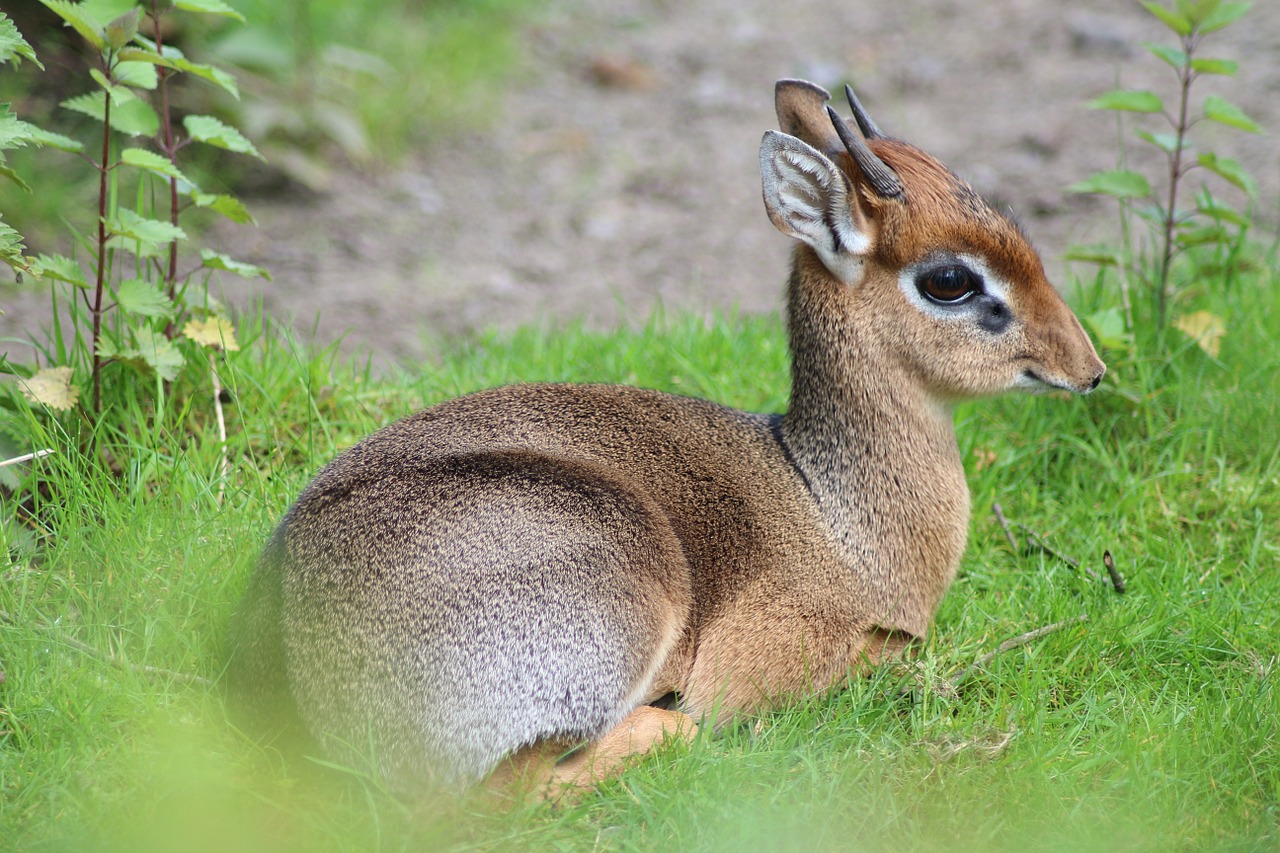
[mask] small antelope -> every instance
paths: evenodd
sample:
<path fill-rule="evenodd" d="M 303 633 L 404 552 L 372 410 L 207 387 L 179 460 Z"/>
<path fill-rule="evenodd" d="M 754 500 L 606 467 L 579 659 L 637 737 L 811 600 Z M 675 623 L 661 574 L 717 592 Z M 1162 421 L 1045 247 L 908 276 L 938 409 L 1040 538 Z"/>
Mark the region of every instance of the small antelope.
<path fill-rule="evenodd" d="M 965 549 L 970 503 L 949 411 L 953 402 L 1016 388 L 1091 391 L 1106 370 L 1080 325 L 1046 278 L 1040 258 L 1017 228 L 938 161 L 916 147 L 885 135 L 846 89 L 858 133 L 827 105 L 829 94 L 810 82 L 781 80 L 774 93 L 781 130 L 764 133 L 760 153 L 765 208 L 775 227 L 796 240 L 787 297 L 793 390 L 786 415 L 754 414 L 701 400 L 615 385 L 526 385 L 478 392 L 420 412 L 368 436 L 324 468 L 291 508 L 267 545 L 233 630 L 232 697 L 277 725 L 293 721 L 337 761 L 372 756 L 383 776 L 399 789 L 517 779 L 545 787 L 590 785 L 667 736 L 688 737 L 702 720 L 720 723 L 838 685 L 851 674 L 899 654 L 924 635 Z"/>

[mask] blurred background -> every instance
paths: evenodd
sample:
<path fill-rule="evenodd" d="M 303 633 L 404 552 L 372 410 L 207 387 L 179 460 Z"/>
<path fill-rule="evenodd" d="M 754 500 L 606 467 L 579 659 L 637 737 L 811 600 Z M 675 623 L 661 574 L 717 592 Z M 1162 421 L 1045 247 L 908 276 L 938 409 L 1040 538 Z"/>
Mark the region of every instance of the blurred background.
<path fill-rule="evenodd" d="M 208 221 L 203 241 L 238 259 L 267 267 L 274 281 L 227 278 L 213 287 L 238 308 L 261 304 L 325 345 L 341 337 L 344 351 L 369 354 L 376 364 L 413 364 L 477 329 L 582 318 L 599 327 L 644 323 L 659 304 L 668 310 L 770 312 L 780 308 L 789 243 L 767 223 L 759 198 L 757 147 L 762 131 L 775 125 L 771 88 L 778 77 L 804 77 L 837 92 L 850 81 L 882 127 L 936 155 L 1024 224 L 1060 287 L 1093 270 L 1063 261 L 1068 246 L 1115 239 L 1114 201 L 1064 192 L 1067 185 L 1118 162 L 1116 113 L 1086 109 L 1085 102 L 1116 85 L 1173 93 L 1170 70 L 1144 52 L 1143 41 L 1168 41 L 1168 32 L 1136 2 L 1035 0 L 876 2 L 868 0 L 811 0 L 800 5 L 748 0 L 343 0 L 231 0 L 249 24 L 181 15 L 187 29 L 169 34 L 192 58 L 234 69 L 243 94 L 238 103 L 209 86 L 186 85 L 185 108 L 223 114 L 259 146 L 268 162 L 209 156 L 191 169 L 242 197 L 260 223 L 254 228 Z M 1195 131 L 1207 147 L 1240 160 L 1259 182 L 1258 224 L 1275 231 L 1280 180 L 1280 3 L 1257 3 L 1243 25 L 1212 35 L 1202 54 L 1239 60 L 1241 75 L 1197 83 L 1198 97 L 1219 92 L 1241 106 L 1265 129 L 1256 136 L 1204 124 Z M 0 90 L 19 115 L 54 130 L 72 132 L 57 104 L 83 87 L 81 43 L 34 0 L 7 0 L 5 8 L 49 69 L 42 74 L 4 68 Z M 36 187 L 31 197 L 0 181 L 0 209 L 34 252 L 65 251 L 64 208 L 82 209 L 93 191 L 72 155 L 47 150 L 15 152 L 10 164 Z M 15 340 L 49 322 L 48 288 L 0 280 L 0 335 L 15 358 L 27 360 Z M 1145 158 L 1125 129 L 1131 159 Z"/>

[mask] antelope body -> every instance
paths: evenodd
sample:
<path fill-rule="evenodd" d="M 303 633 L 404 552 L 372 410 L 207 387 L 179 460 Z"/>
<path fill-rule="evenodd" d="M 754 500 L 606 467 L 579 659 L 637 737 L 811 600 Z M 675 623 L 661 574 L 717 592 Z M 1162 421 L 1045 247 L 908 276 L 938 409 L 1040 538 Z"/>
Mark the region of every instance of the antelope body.
<path fill-rule="evenodd" d="M 585 785 L 668 734 L 689 735 L 704 717 L 719 723 L 824 689 L 902 649 L 926 632 L 965 547 L 970 503 L 948 409 L 953 401 L 1019 388 L 1093 389 L 1106 369 L 1073 315 L 1047 281 L 1039 257 L 1016 228 L 930 155 L 881 133 L 848 91 L 859 135 L 825 105 L 829 94 L 813 84 L 783 79 L 774 93 L 782 132 L 767 131 L 760 147 L 764 201 L 773 224 L 797 240 L 787 293 L 793 385 L 789 410 L 782 416 L 747 413 L 704 401 L 622 386 L 538 385 L 499 388 L 455 399 L 387 426 L 324 467 L 287 514 L 265 550 L 234 628 L 230 686 L 237 700 L 277 725 L 295 720 L 335 759 L 371 754 L 392 784 L 409 790 L 430 782 L 473 783 L 495 772 Z"/>

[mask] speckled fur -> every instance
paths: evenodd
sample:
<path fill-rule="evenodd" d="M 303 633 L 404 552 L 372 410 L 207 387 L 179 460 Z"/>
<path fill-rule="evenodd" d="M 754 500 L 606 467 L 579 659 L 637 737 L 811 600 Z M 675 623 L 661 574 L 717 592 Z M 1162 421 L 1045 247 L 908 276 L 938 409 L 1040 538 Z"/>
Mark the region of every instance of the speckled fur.
<path fill-rule="evenodd" d="M 1017 229 L 932 158 L 903 142 L 876 139 L 871 147 L 902 179 L 906 197 L 892 202 L 867 193 L 822 114 L 824 91 L 784 80 L 777 91 L 782 130 L 827 153 L 843 172 L 858 201 L 851 216 L 873 239 L 857 286 L 835 279 L 805 244 L 797 247 L 788 295 L 794 394 L 784 417 L 747 413 L 699 400 L 622 386 L 534 385 L 494 389 L 449 401 L 381 429 L 324 468 L 287 514 L 265 550 L 234 628 L 230 686 L 236 705 L 272 728 L 296 723 L 339 760 L 372 753 L 391 783 L 408 790 L 432 781 L 473 782 L 520 749 L 600 739 L 637 707 L 675 691 L 689 716 L 720 721 L 824 689 L 925 633 L 965 546 L 970 504 L 947 405 L 952 399 L 1004 390 L 1027 363 L 1084 390 L 1103 368 L 1079 326 L 1045 279 L 1038 258 Z M 963 329 L 935 328 L 905 303 L 896 271 L 940 249 L 981 255 L 1012 283 L 1017 328 L 998 344 Z"/>

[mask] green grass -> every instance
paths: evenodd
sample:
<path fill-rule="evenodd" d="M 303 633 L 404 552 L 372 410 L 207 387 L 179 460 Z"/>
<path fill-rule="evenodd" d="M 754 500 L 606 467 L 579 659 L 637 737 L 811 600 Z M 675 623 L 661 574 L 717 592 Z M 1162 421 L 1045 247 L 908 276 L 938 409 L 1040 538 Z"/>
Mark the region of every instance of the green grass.
<path fill-rule="evenodd" d="M 372 429 L 421 406 L 476 388 L 525 379 L 620 381 L 713 398 L 755 410 L 780 410 L 786 399 L 785 345 L 776 319 L 660 317 L 640 332 L 526 331 L 477 340 L 420 373 L 379 379 L 329 353 L 308 354 L 276 331 L 242 323 L 242 352 L 229 354 L 221 373 L 235 400 L 227 409 L 233 469 L 219 506 L 219 459 L 207 390 L 191 389 L 180 435 L 153 428 L 131 448 L 117 448 L 120 490 L 64 453 L 44 460 L 34 523 L 16 524 L 13 498 L 4 505 L 0 570 L 0 669 L 0 846 L 52 850 L 756 849 L 1256 849 L 1280 846 L 1280 480 L 1275 424 L 1280 420 L 1280 317 L 1274 273 L 1261 272 L 1202 303 L 1225 318 L 1230 331 L 1216 360 L 1190 344 L 1161 359 L 1107 353 L 1113 371 L 1097 394 L 1085 399 L 1011 397 L 962 407 L 956 416 L 975 506 L 969 550 L 919 663 L 855 682 L 848 689 L 657 754 L 576 804 L 556 809 L 521 803 L 503 811 L 476 800 L 399 805 L 372 782 L 310 769 L 250 744 L 227 724 L 216 688 L 140 669 L 142 665 L 216 679 L 223 661 L 222 633 L 269 529 L 319 465 Z M 1063 553 L 1102 573 L 1102 550 L 1110 550 L 1129 584 L 1124 596 L 1043 551 L 1011 549 L 989 509 L 993 501 Z M 948 680 L 1007 638 L 1082 614 L 1089 620 L 997 656 L 953 692 Z"/>

